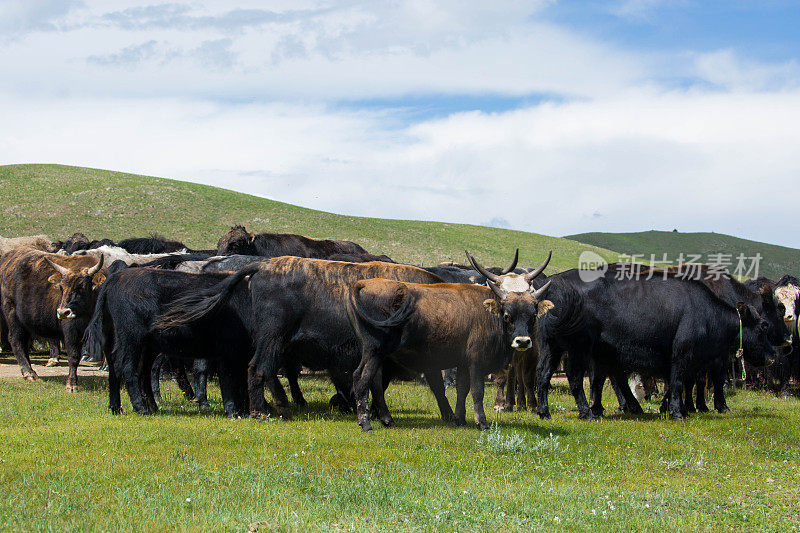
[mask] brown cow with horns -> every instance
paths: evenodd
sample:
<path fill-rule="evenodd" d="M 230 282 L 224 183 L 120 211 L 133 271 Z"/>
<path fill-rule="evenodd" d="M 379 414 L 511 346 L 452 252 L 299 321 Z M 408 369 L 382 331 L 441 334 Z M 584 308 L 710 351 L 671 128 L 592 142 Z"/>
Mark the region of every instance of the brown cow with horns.
<path fill-rule="evenodd" d="M 93 311 L 95 299 L 95 290 L 106 278 L 102 255 L 99 260 L 86 256 L 65 256 L 27 249 L 13 251 L 0 257 L 0 307 L 3 325 L 7 328 L 8 338 L 24 378 L 32 381 L 38 378 L 30 363 L 29 348 L 32 337 L 57 341 L 63 339 L 69 362 L 69 373 L 66 383 L 66 390 L 72 392 L 77 391 L 77 368 L 80 357 L 82 337 Z"/>

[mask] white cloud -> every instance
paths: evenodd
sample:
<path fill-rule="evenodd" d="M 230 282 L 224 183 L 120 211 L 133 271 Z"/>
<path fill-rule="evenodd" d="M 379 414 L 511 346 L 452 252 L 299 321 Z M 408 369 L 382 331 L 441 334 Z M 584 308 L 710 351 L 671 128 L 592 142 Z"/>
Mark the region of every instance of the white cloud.
<path fill-rule="evenodd" d="M 631 231 L 651 228 L 719 231 L 800 246 L 800 240 L 785 221 L 794 219 L 793 205 L 771 200 L 800 174 L 795 148 L 800 134 L 800 73 L 795 63 L 765 64 L 745 60 L 730 50 L 647 54 L 616 47 L 547 22 L 538 15 L 545 1 L 507 3 L 503 9 L 480 3 L 413 1 L 396 3 L 285 1 L 263 6 L 263 2 L 202 2 L 150 5 L 128 0 L 62 8 L 54 3 L 15 3 L 0 13 L 0 28 L 20 28 L 0 46 L 0 162 L 55 162 L 107 168 L 204 182 L 311 207 L 350 214 L 479 223 L 494 220 L 521 229 L 556 235 L 587 231 Z M 340 100 L 399 98 L 408 95 L 524 96 L 543 93 L 554 96 L 553 101 L 502 113 L 467 112 L 414 123 L 399 109 L 341 110 Z M 621 17 L 647 17 L 658 2 L 615 3 Z M 697 82 L 680 92 L 666 88 L 682 78 Z"/>
<path fill-rule="evenodd" d="M 794 218 L 795 205 L 777 200 L 800 173 L 800 161 L 796 157 L 796 139 L 800 137 L 800 93 L 713 95 L 638 92 L 596 101 L 545 105 L 498 114 L 464 113 L 395 130 L 385 128 L 386 113 L 334 112 L 320 106 L 294 106 L 282 104 L 233 106 L 172 100 L 27 102 L 3 100 L 1 110 L 8 126 L 0 132 L 0 156 L 7 162 L 47 161 L 94 166 L 204 182 L 325 210 L 362 215 L 478 223 L 497 217 L 515 228 L 556 235 L 591 230 L 627 231 L 654 228 L 726 231 L 760 239 L 800 245 L 800 239 L 783 221 Z"/>

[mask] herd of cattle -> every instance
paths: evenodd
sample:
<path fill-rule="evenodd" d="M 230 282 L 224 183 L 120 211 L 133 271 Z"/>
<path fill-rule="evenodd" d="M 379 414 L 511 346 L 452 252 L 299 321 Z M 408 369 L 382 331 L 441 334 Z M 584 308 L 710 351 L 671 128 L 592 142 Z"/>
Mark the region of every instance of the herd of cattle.
<path fill-rule="evenodd" d="M 108 368 L 110 410 L 121 413 L 121 388 L 124 384 L 134 411 L 143 415 L 158 410 L 160 376 L 174 376 L 185 395 L 207 408 L 206 381 L 213 371 L 218 375 L 226 416 L 268 416 L 272 408 L 282 417 L 290 418 L 289 401 L 278 376 L 286 377 L 294 403 L 306 405 L 298 381 L 301 370 L 326 371 L 337 391 L 330 404 L 356 413 L 359 426 L 369 431 L 371 417 L 394 426 L 383 395 L 392 379 L 425 379 L 445 420 L 465 425 L 466 397 L 471 392 L 477 426 L 488 428 L 483 403 L 485 377 L 493 372 L 499 387 L 494 409 L 528 408 L 549 419 L 548 392 L 552 376 L 562 364 L 581 418 L 594 419 L 603 414 L 602 389 L 608 377 L 623 412 L 642 412 L 633 375 L 644 377 L 644 384 L 665 380 L 662 410 L 677 420 L 696 410 L 706 411 L 705 390 L 713 388 L 715 409 L 727 412 L 723 386 L 731 378 L 787 395 L 790 381 L 798 378 L 797 313 L 800 308 L 800 280 L 786 275 L 777 282 L 761 278 L 744 283 L 704 267 L 691 269 L 615 264 L 588 280 L 578 269 L 545 276 L 550 254 L 538 268 L 517 268 L 518 253 L 508 268 L 486 268 L 467 252 L 468 265 L 445 263 L 427 268 L 395 263 L 385 255 L 374 255 L 351 241 L 315 239 L 293 234 L 253 233 L 235 225 L 222 236 L 216 250 L 196 250 L 160 237 L 91 241 L 80 233 L 56 244 L 41 236 L 0 239 L 0 348 L 12 351 L 26 380 L 38 378 L 29 361 L 33 340 L 49 342 L 52 364 L 63 347 L 68 359 L 67 391 L 76 391 L 80 358 L 103 362 Z M 456 404 L 454 412 L 447 399 L 442 371 L 455 368 Z M 590 376 L 590 398 L 584 395 L 585 374 Z M 271 391 L 273 408 L 265 401 L 265 386 Z"/>

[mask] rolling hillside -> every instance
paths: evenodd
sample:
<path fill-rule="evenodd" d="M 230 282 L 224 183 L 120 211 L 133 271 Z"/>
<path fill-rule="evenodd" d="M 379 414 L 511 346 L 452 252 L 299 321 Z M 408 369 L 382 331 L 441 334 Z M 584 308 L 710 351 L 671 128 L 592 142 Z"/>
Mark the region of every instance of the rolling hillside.
<path fill-rule="evenodd" d="M 110 171 L 68 166 L 31 164 L 0 166 L 0 236 L 15 236 L 44 233 L 54 239 L 63 239 L 80 230 L 90 237 L 119 239 L 157 232 L 182 241 L 193 248 L 215 248 L 218 238 L 234 223 L 244 224 L 252 231 L 292 232 L 320 238 L 329 237 L 356 241 L 373 253 L 385 253 L 400 262 L 430 265 L 446 260 L 465 261 L 463 250 L 467 248 L 486 264 L 506 265 L 512 257 L 514 248 L 520 247 L 520 265 L 538 264 L 549 249 L 553 249 L 553 258 L 549 272 L 573 268 L 581 251 L 591 249 L 610 261 L 616 257 L 616 253 L 564 239 L 517 231 L 468 225 L 433 222 L 378 219 L 336 215 L 204 185 Z"/>
<path fill-rule="evenodd" d="M 689 254 L 702 254 L 704 262 L 708 262 L 709 254 L 720 253 L 733 254 L 734 258 L 742 252 L 748 258 L 760 253 L 763 258 L 760 263 L 759 274 L 777 280 L 782 274 L 791 273 L 795 275 L 800 271 L 800 250 L 743 239 L 723 234 L 713 233 L 685 233 L 662 231 L 647 231 L 634 233 L 588 233 L 566 236 L 565 238 L 619 252 L 625 254 L 644 254 L 649 261 L 650 254 L 655 254 L 658 259 L 666 252 L 668 260 L 675 260 L 680 253 Z"/>

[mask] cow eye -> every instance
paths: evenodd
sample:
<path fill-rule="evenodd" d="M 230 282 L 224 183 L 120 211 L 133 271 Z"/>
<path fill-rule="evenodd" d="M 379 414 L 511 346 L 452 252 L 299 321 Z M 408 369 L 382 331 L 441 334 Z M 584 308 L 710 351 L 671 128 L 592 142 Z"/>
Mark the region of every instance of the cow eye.
<path fill-rule="evenodd" d="M 506 322 L 510 322 L 511 320 L 511 316 L 508 312 L 504 313 L 504 319 Z"/>

